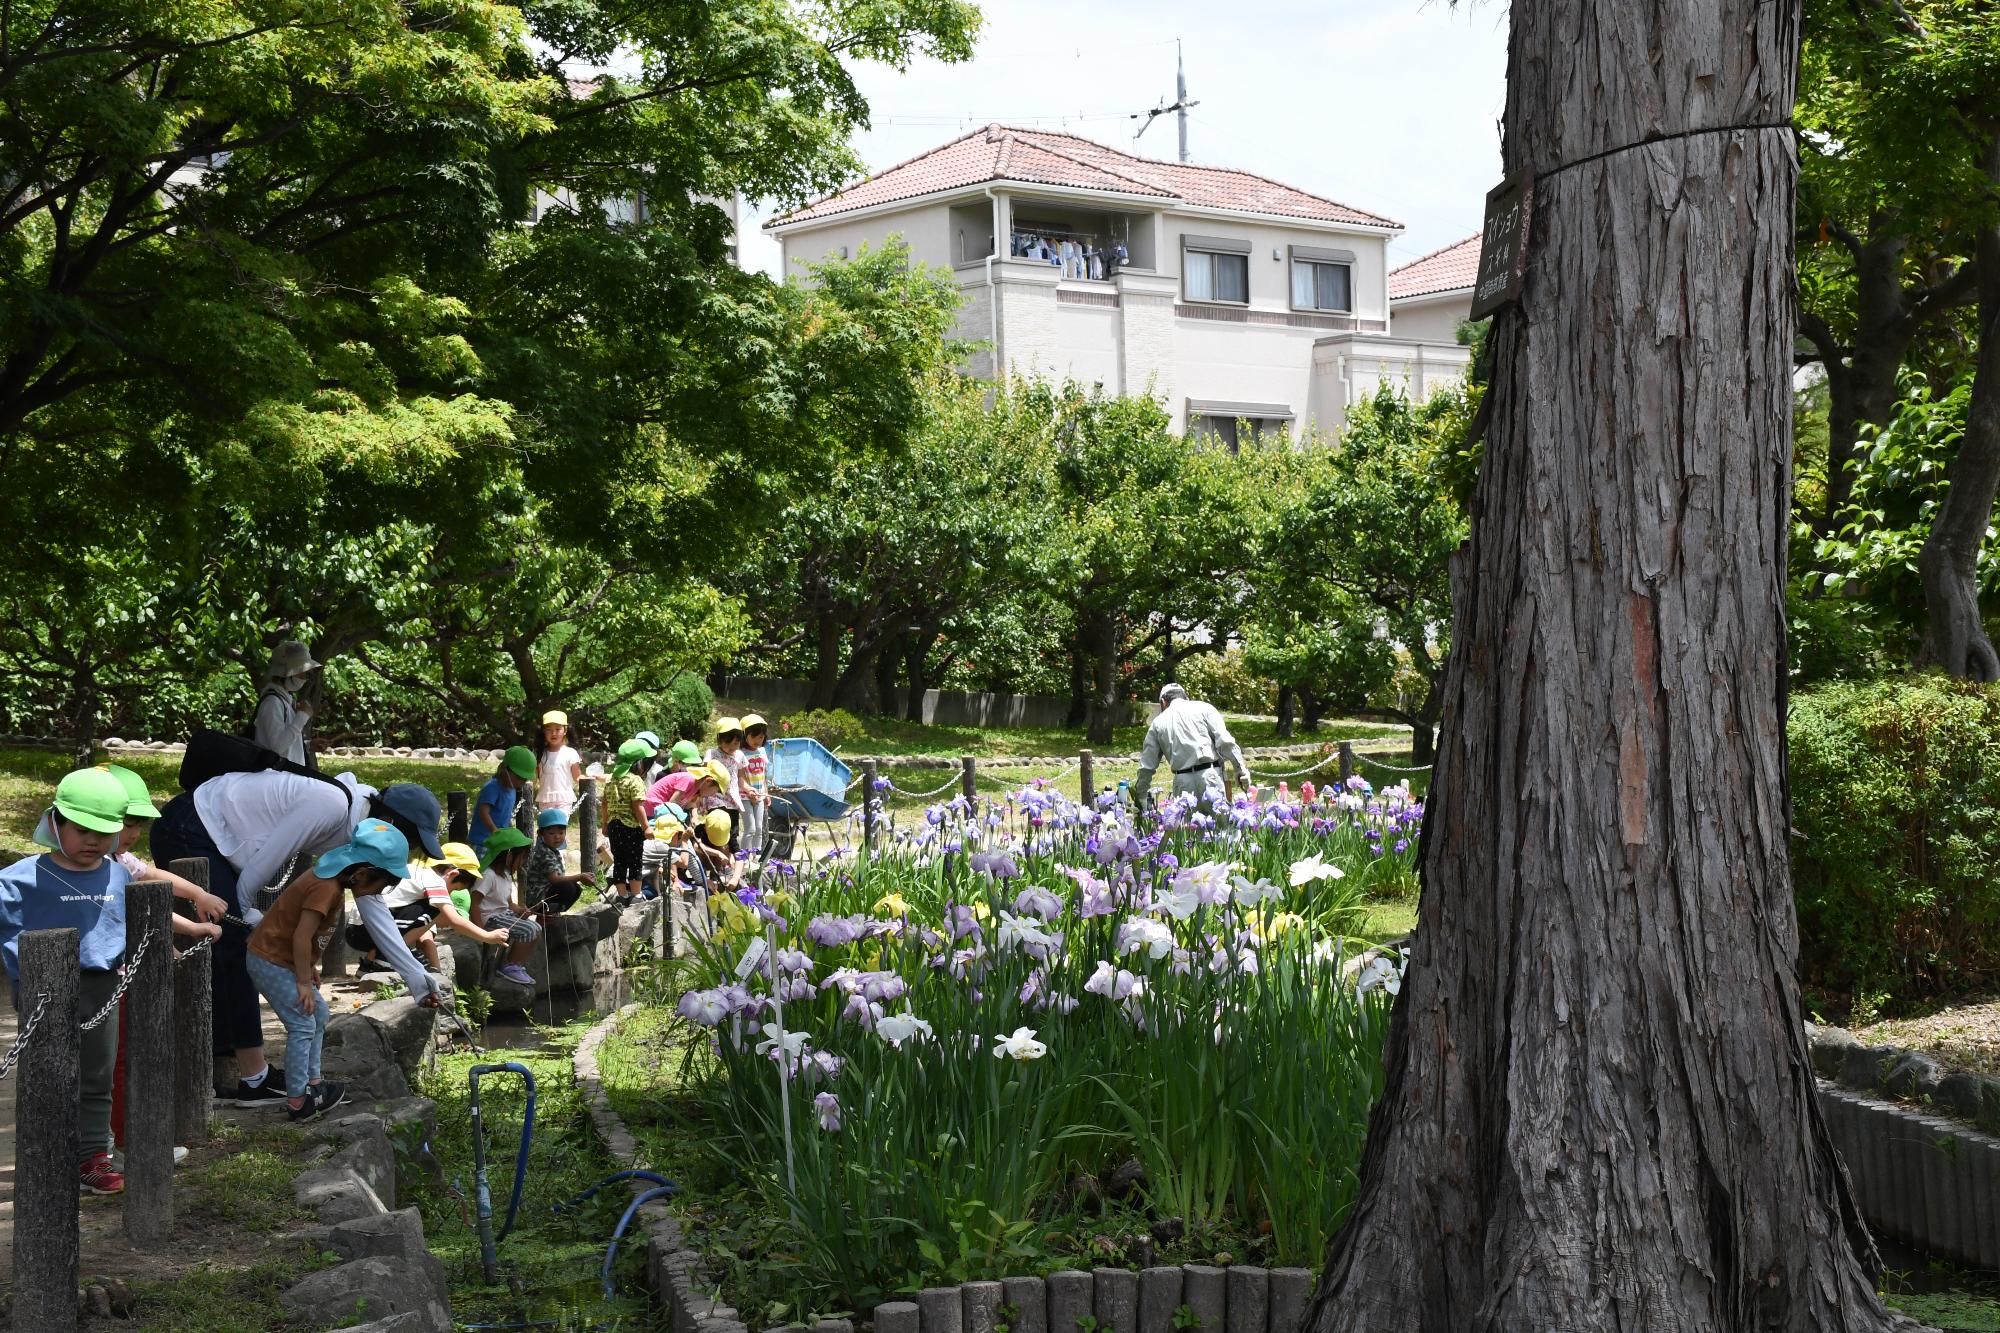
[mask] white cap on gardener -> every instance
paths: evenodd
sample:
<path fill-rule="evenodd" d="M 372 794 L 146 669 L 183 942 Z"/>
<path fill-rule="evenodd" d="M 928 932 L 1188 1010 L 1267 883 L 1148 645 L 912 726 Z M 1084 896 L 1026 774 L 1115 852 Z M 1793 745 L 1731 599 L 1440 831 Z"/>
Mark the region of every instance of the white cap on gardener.
<path fill-rule="evenodd" d="M 1187 698 L 1187 692 L 1183 686 L 1174 682 L 1169 682 L 1160 689 L 1159 700 L 1162 705 L 1174 700 Z"/>

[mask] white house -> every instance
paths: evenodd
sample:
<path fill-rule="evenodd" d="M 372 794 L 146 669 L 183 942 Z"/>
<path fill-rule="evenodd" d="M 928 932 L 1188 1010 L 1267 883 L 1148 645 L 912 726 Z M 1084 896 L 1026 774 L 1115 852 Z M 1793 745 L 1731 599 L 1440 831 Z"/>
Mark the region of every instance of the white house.
<path fill-rule="evenodd" d="M 1431 341 L 1455 341 L 1458 326 L 1469 319 L 1481 250 L 1481 237 L 1478 233 L 1390 271 L 1388 291 L 1392 322 L 1398 335 Z"/>
<path fill-rule="evenodd" d="M 1384 245 L 1402 228 L 1392 221 L 1241 170 L 1140 158 L 1075 135 L 995 124 L 976 130 L 764 225 L 781 242 L 786 272 L 898 238 L 913 260 L 953 270 L 963 299 L 959 336 L 984 345 L 972 368 L 977 374 L 1045 374 L 1123 395 L 1152 394 L 1167 404 L 1176 426 L 1236 440 L 1242 430 L 1340 426 L 1347 405 L 1389 379 L 1419 398 L 1462 375 L 1469 357 L 1453 338 L 1413 338 L 1392 329 Z"/>

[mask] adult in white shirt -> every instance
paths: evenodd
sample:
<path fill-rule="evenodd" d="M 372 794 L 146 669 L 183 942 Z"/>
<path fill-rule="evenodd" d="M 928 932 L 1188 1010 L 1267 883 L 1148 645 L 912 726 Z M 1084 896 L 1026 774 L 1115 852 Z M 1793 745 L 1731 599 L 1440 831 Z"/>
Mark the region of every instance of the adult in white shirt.
<path fill-rule="evenodd" d="M 219 774 L 169 802 L 150 833 L 154 858 L 163 866 L 184 858 L 207 859 L 210 891 L 228 902 L 238 921 L 224 921 L 222 935 L 211 948 L 213 1049 L 216 1055 L 235 1054 L 240 1081 L 232 1099 L 245 1108 L 284 1104 L 283 1075 L 271 1079 L 264 1055 L 259 995 L 247 972 L 247 942 L 251 929 L 262 917 L 255 903 L 260 889 L 278 886 L 293 858 L 309 859 L 346 844 L 363 818 L 378 818 L 395 826 L 411 847 L 438 856 L 439 805 L 433 793 L 413 783 L 394 784 L 379 793 L 347 772 L 331 778 L 265 770 Z M 355 900 L 379 951 L 401 975 L 420 1003 L 437 1004 L 438 982 L 415 960 L 378 894 Z"/>
<path fill-rule="evenodd" d="M 1181 684 L 1169 683 L 1160 691 L 1160 709 L 1149 726 L 1142 747 L 1132 798 L 1142 807 L 1156 769 L 1164 759 L 1173 773 L 1174 794 L 1192 795 L 1211 811 L 1225 807 L 1233 796 L 1225 766 L 1234 766 L 1238 781 L 1248 786 L 1248 770 L 1240 747 L 1231 734 L 1220 712 L 1207 702 L 1190 700 Z"/>
<path fill-rule="evenodd" d="M 295 763 L 306 762 L 304 733 L 313 716 L 311 705 L 296 700 L 297 691 L 304 685 L 310 672 L 322 665 L 312 659 L 305 645 L 297 641 L 285 641 L 274 651 L 258 701 L 252 736 L 257 744 Z"/>

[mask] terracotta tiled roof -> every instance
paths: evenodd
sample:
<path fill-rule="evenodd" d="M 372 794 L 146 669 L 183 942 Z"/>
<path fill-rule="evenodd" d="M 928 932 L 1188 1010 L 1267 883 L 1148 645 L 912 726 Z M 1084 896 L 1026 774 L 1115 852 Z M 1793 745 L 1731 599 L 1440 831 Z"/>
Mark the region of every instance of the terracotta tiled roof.
<path fill-rule="evenodd" d="M 1481 251 L 1481 234 L 1476 234 L 1412 261 L 1391 271 L 1388 277 L 1388 293 L 1391 301 L 1462 289 L 1471 289 L 1475 284 Z"/>
<path fill-rule="evenodd" d="M 861 209 L 996 181 L 1056 185 L 1117 193 L 1234 211 L 1392 228 L 1400 224 L 1245 171 L 1142 158 L 1075 135 L 994 124 L 976 130 L 765 224 L 774 227 L 833 216 Z"/>

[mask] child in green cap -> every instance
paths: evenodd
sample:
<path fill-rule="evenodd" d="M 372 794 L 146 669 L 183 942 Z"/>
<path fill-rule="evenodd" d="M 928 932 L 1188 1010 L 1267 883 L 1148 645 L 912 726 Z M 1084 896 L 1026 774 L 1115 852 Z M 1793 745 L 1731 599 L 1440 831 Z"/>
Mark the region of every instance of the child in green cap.
<path fill-rule="evenodd" d="M 78 930 L 80 973 L 78 1012 L 91 1016 L 106 1008 L 115 992 L 126 945 L 125 889 L 130 877 L 114 856 L 130 801 L 123 783 L 102 769 L 82 769 L 63 777 L 44 820 L 51 849 L 0 870 L 0 946 L 24 1032 L 36 1021 L 41 995 L 22 995 L 18 941 L 24 931 L 68 928 Z M 111 1165 L 111 1109 L 119 1020 L 115 1007 L 98 1027 L 81 1033 L 79 1119 L 81 1145 L 80 1188 L 99 1195 L 123 1192 L 124 1178 Z"/>
<path fill-rule="evenodd" d="M 600 821 L 612 848 L 613 883 L 619 886 L 621 901 L 630 904 L 640 897 L 646 822 L 643 806 L 645 787 L 638 769 L 657 754 L 657 748 L 642 736 L 623 742 L 600 799 Z"/>
<path fill-rule="evenodd" d="M 483 853 L 488 836 L 497 829 L 512 825 L 517 804 L 537 772 L 534 753 L 526 747 L 517 745 L 507 749 L 493 776 L 481 788 L 476 799 L 468 840 L 475 850 Z"/>

